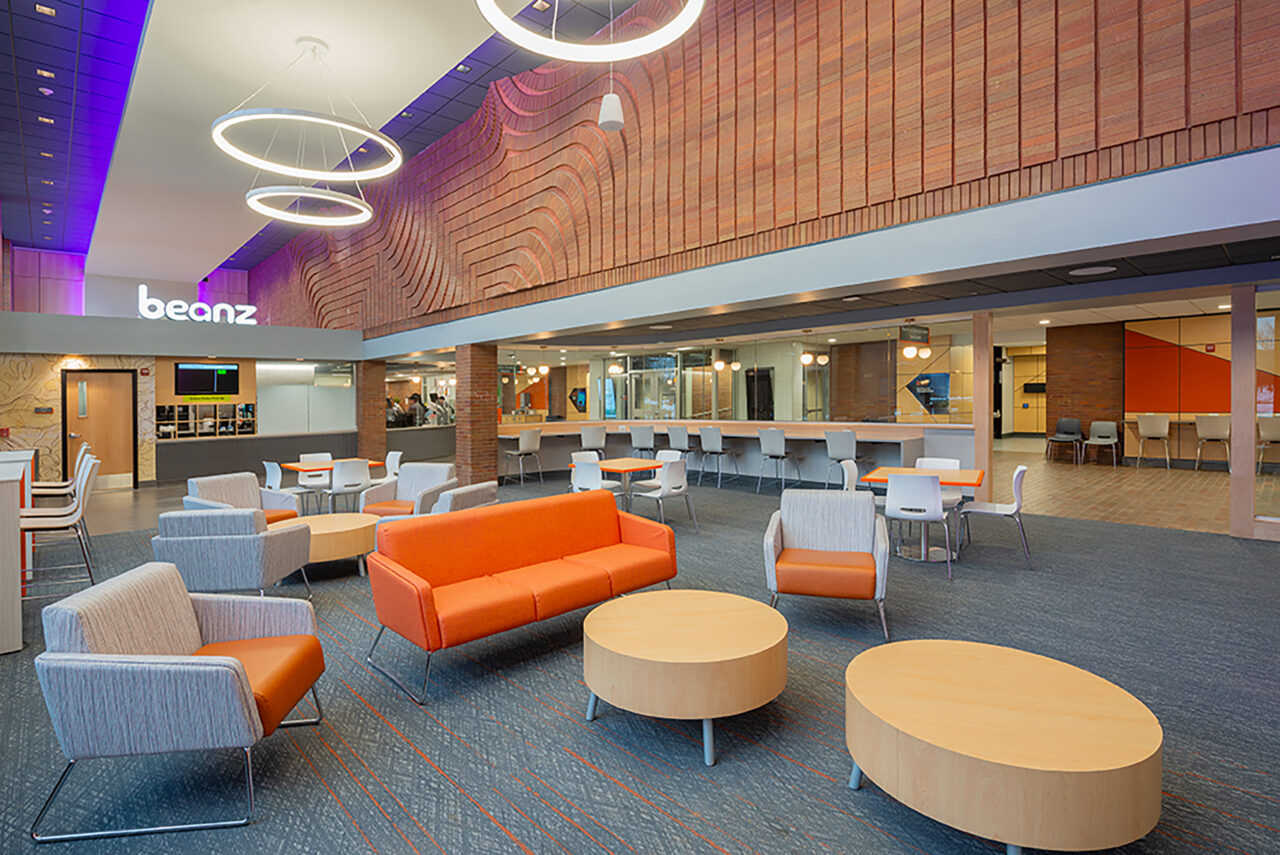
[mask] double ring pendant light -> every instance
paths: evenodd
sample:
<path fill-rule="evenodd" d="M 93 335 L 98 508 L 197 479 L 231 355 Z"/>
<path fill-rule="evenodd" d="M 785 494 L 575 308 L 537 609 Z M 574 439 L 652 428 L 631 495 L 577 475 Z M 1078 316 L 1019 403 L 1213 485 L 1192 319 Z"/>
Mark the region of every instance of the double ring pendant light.
<path fill-rule="evenodd" d="M 393 174 L 404 162 L 403 152 L 392 139 L 371 126 L 350 96 L 338 87 L 361 121 L 339 117 L 333 109 L 333 98 L 327 97 L 329 112 L 273 107 L 245 107 L 249 102 L 307 55 L 321 78 L 332 73 L 323 59 L 329 45 L 316 37 L 297 38 L 300 54 L 283 70 L 229 112 L 216 119 L 211 128 L 213 143 L 227 155 L 258 170 L 299 179 L 299 184 L 254 186 L 244 196 L 249 208 L 272 218 L 299 225 L 327 227 L 355 226 L 371 220 L 373 214 L 359 183 Z M 664 48 L 686 33 L 697 20 L 707 0 L 689 0 L 671 21 L 649 34 L 620 42 L 614 41 L 612 0 L 610 4 L 609 42 L 589 44 L 567 42 L 555 38 L 560 0 L 553 0 L 551 37 L 543 36 L 521 26 L 499 9 L 496 0 L 475 0 L 479 11 L 498 34 L 517 46 L 549 58 L 582 63 L 610 62 L 609 92 L 602 99 L 597 125 L 604 131 L 619 131 L 624 125 L 621 100 L 613 90 L 612 62 L 641 56 Z M 232 128 L 275 123 L 265 151 L 259 155 L 231 139 Z M 271 156 L 280 128 L 291 124 L 299 130 L 293 164 Z M 357 168 L 352 161 L 353 150 L 365 152 L 370 144 L 383 150 L 386 158 L 374 165 Z M 306 166 L 307 131 L 319 132 L 322 168 Z M 324 132 L 337 132 L 340 168 L 330 168 Z M 332 183 L 355 184 L 355 194 L 333 189 Z M 318 204 L 318 212 L 303 211 L 300 204 L 305 200 Z M 302 181 L 323 182 L 325 187 L 306 185 Z"/>

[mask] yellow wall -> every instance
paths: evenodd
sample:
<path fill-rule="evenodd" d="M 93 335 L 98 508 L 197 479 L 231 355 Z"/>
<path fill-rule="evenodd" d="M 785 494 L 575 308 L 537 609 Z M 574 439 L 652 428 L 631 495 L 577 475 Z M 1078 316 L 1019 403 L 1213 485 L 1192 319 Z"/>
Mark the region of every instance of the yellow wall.
<path fill-rule="evenodd" d="M 1013 410 L 1012 431 L 1019 433 L 1045 434 L 1046 429 L 1046 394 L 1024 393 L 1023 383 L 1044 383 L 1046 375 L 1046 346 L 1039 346 L 1006 348 L 1005 353 L 1013 359 Z"/>

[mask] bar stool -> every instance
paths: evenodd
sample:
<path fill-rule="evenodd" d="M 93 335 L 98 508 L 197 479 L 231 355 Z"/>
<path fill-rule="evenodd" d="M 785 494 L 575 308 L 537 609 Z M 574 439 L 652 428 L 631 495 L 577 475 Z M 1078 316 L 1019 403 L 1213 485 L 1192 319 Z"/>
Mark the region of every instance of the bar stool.
<path fill-rule="evenodd" d="M 1117 464 L 1117 451 L 1119 444 L 1118 425 L 1113 421 L 1092 421 L 1089 428 L 1089 438 L 1083 442 L 1081 450 L 1081 459 L 1084 460 L 1084 455 L 1088 447 L 1103 447 L 1110 446 L 1113 454 L 1113 469 Z"/>
<path fill-rule="evenodd" d="M 717 472 L 717 487 L 721 487 L 722 473 L 722 459 L 727 456 L 734 464 L 735 471 L 733 477 L 738 478 L 740 474 L 735 456 L 724 449 L 722 429 L 718 427 L 704 426 L 699 429 L 700 445 L 700 459 L 699 482 L 700 486 L 708 457 L 715 459 Z"/>
<path fill-rule="evenodd" d="M 766 463 L 772 461 L 775 465 L 775 471 L 778 477 L 781 489 L 785 489 L 786 463 L 789 459 L 797 469 L 797 484 L 802 482 L 798 466 L 793 457 L 786 452 L 785 439 L 785 430 L 781 428 L 773 429 L 759 429 L 759 436 L 761 455 L 761 465 L 756 492 L 760 492 Z"/>
<path fill-rule="evenodd" d="M 518 444 L 516 449 L 509 449 L 505 450 L 506 457 L 504 461 L 503 478 L 504 483 L 509 481 L 509 470 L 512 459 L 516 460 L 518 464 L 520 477 L 520 484 L 523 485 L 524 479 L 524 462 L 525 458 L 531 458 L 537 462 L 538 466 L 540 482 L 544 481 L 539 455 L 540 448 L 541 430 L 534 428 L 521 430 L 518 436 Z"/>
<path fill-rule="evenodd" d="M 1257 418 L 1259 436 L 1257 473 L 1261 474 L 1266 449 L 1273 443 L 1280 443 L 1280 417 Z"/>
<path fill-rule="evenodd" d="M 83 518 L 99 470 L 100 460 L 89 454 L 77 478 L 71 504 L 62 508 L 27 509 L 20 511 L 18 527 L 21 532 L 34 535 L 38 533 L 67 532 L 74 533 L 79 543 L 87 576 L 42 580 L 34 579 L 35 571 L 57 570 L 78 565 L 60 565 L 30 569 L 33 577 L 24 583 L 26 590 L 21 599 L 41 599 L 65 596 L 65 592 L 48 594 L 35 594 L 30 592 L 35 587 L 73 584 L 87 580 L 92 586 L 95 582 L 87 533 Z"/>
<path fill-rule="evenodd" d="M 1137 419 L 1137 430 L 1140 438 L 1137 459 L 1135 468 L 1140 468 L 1143 456 L 1143 449 L 1147 440 L 1160 440 L 1164 445 L 1167 470 L 1171 468 L 1168 439 L 1170 419 L 1168 414 L 1138 414 Z"/>
<path fill-rule="evenodd" d="M 689 434 L 687 426 L 677 425 L 671 425 L 667 430 L 669 448 L 680 452 L 680 459 L 687 459 L 691 456 L 692 452 L 689 442 Z"/>
<path fill-rule="evenodd" d="M 827 456 L 830 460 L 824 486 L 829 488 L 829 478 L 832 467 L 840 467 L 844 461 L 856 461 L 856 435 L 854 431 L 843 430 L 839 431 L 824 431 Z M 845 489 L 854 489 L 846 484 Z"/>
<path fill-rule="evenodd" d="M 1206 442 L 1222 442 L 1226 450 L 1228 472 L 1230 472 L 1230 427 L 1231 419 L 1230 415 L 1211 414 L 1213 415 L 1197 415 L 1195 421 L 1198 438 L 1196 460 L 1194 468 L 1198 470 L 1201 462 L 1202 448 Z"/>
<path fill-rule="evenodd" d="M 600 458 L 604 457 L 606 441 L 606 425 L 585 425 L 580 429 L 582 451 L 596 451 Z"/>
<path fill-rule="evenodd" d="M 632 425 L 629 429 L 631 440 L 633 457 L 643 457 L 647 451 L 649 456 L 653 456 L 655 447 L 655 428 L 651 425 Z"/>

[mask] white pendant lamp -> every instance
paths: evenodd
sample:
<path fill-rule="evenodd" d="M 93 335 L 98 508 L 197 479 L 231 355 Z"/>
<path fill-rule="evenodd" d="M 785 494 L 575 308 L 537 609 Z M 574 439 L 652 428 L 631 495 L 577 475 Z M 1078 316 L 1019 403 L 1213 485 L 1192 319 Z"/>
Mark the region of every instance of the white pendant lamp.
<path fill-rule="evenodd" d="M 598 120 L 598 125 L 604 132 L 614 132 L 622 130 L 624 126 L 624 119 L 620 97 L 612 91 L 603 96 L 601 103 Z"/>
<path fill-rule="evenodd" d="M 651 33 L 627 41 L 602 44 L 587 44 L 562 41 L 556 38 L 555 27 L 560 0 L 553 1 L 551 37 L 543 36 L 523 27 L 500 9 L 496 0 L 475 0 L 479 11 L 496 32 L 516 46 L 549 58 L 570 62 L 601 63 L 633 59 L 659 50 L 674 42 L 692 27 L 700 15 L 706 0 L 688 0 L 672 20 Z"/>

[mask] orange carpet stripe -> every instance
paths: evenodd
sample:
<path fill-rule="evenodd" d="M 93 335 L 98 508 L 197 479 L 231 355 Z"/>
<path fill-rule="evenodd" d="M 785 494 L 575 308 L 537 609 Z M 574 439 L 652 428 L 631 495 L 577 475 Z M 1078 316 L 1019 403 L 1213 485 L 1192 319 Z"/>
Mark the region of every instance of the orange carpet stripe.
<path fill-rule="evenodd" d="M 728 851 L 686 824 L 643 796 L 566 747 L 564 750 L 580 762 L 654 809 L 699 838 L 718 851 L 731 855 Z"/>
<path fill-rule="evenodd" d="M 759 851 L 730 834 L 721 827 L 668 794 L 661 791 L 643 781 L 633 774 L 627 773 L 640 785 L 646 787 L 671 803 L 679 807 L 690 815 L 701 820 L 744 849 L 757 855 L 763 855 Z"/>
<path fill-rule="evenodd" d="M 403 840 L 412 848 L 415 853 L 421 854 L 383 807 L 382 805 L 355 775 L 348 766 L 326 740 L 317 733 L 317 738 L 340 764 L 352 780 L 366 795 L 384 817 L 400 835 Z"/>
<path fill-rule="evenodd" d="M 1207 809 L 1270 831 L 1280 833 L 1280 829 L 1263 823 L 1252 820 L 1234 813 L 1204 804 L 1182 796 L 1180 796 L 1165 790 L 1163 794 L 1172 798 Z"/>
<path fill-rule="evenodd" d="M 609 828 L 598 821 L 595 817 L 588 813 L 580 806 L 566 796 L 526 767 L 524 771 L 537 780 L 544 786 L 574 808 L 604 831 L 610 834 L 620 843 L 633 851 L 636 851 L 634 847 Z"/>
<path fill-rule="evenodd" d="M 334 598 L 334 600 L 338 605 L 361 621 L 367 624 L 372 628 L 376 630 L 378 626 L 374 624 L 350 608 L 340 599 Z"/>
<path fill-rule="evenodd" d="M 899 843 L 925 855 L 929 855 L 926 851 L 917 846 L 901 839 L 875 824 L 839 807 L 811 794 L 805 793 L 816 801 L 833 809 L 842 814 L 848 816 L 867 827 Z"/>
<path fill-rule="evenodd" d="M 1234 761 L 1226 761 L 1219 758 L 1208 756 L 1195 751 L 1186 751 L 1185 753 L 1216 763 L 1221 763 L 1239 769 L 1253 773 L 1274 776 L 1274 772 L 1260 769 L 1256 769 Z"/>
<path fill-rule="evenodd" d="M 1207 849 L 1207 847 L 1202 846 L 1194 842 L 1173 834 L 1157 826 L 1153 831 L 1160 834 L 1199 849 Z"/>
<path fill-rule="evenodd" d="M 290 740 L 298 752 L 308 764 L 316 776 L 345 814 L 372 851 L 378 851 L 369 840 L 367 836 L 346 807 L 303 750 L 291 733 L 287 733 Z"/>
<path fill-rule="evenodd" d="M 594 842 L 598 846 L 610 855 L 615 855 L 615 853 L 603 844 L 573 819 L 569 817 L 553 805 L 522 781 L 521 781 L 512 774 L 512 778 L 522 785 L 527 791 L 563 819 L 572 825 Z"/>
<path fill-rule="evenodd" d="M 556 838 L 548 831 L 531 818 L 504 794 L 496 788 L 491 786 L 492 791 L 503 799 L 522 816 L 542 832 L 563 851 L 569 855 L 573 854 Z"/>
<path fill-rule="evenodd" d="M 725 726 L 721 725 L 721 729 L 751 744 L 764 748 L 772 753 L 809 771 L 825 779 L 833 782 L 837 782 L 836 778 L 821 772 L 805 764 L 797 759 L 746 736 Z"/>
<path fill-rule="evenodd" d="M 1222 781 L 1192 772 L 1179 773 L 1172 770 L 1168 770 L 1173 774 L 1186 777 L 1193 777 L 1218 785 L 1271 801 L 1278 801 L 1275 797 L 1269 796 L 1257 791 L 1229 784 Z"/>
<path fill-rule="evenodd" d="M 1220 846 L 1247 855 L 1252 855 L 1252 853 L 1227 843 L 1210 838 L 1206 836 L 1172 824 L 1162 819 L 1160 825 L 1165 828 L 1173 829 L 1187 835 L 1198 838 L 1216 846 Z"/>

